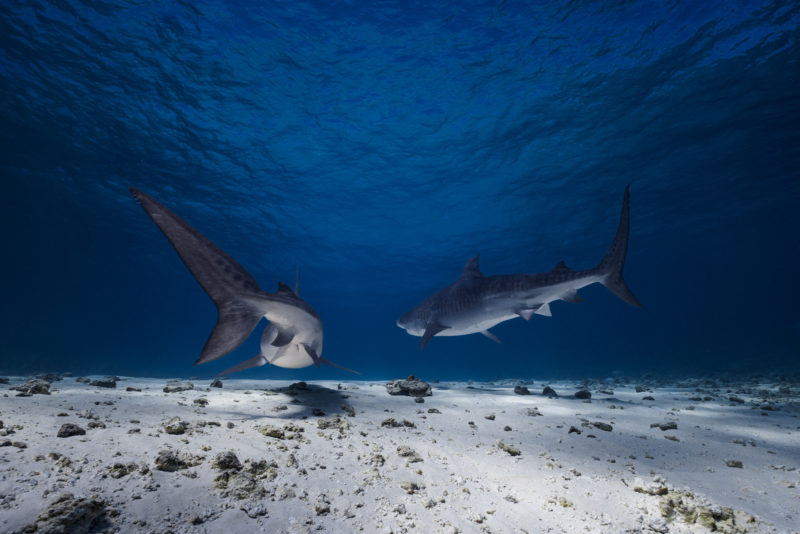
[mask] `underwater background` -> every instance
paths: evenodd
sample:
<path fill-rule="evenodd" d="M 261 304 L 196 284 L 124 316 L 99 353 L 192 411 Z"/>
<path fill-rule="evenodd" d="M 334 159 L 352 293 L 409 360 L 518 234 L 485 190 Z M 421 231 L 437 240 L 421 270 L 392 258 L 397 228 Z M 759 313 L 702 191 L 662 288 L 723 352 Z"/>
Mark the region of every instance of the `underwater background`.
<path fill-rule="evenodd" d="M 299 294 L 319 312 L 325 325 L 324 357 L 375 379 L 415 375 L 433 379 L 608 376 L 612 374 L 800 373 L 800 3 L 763 1 L 577 2 L 174 2 L 10 1 L 0 4 L 0 278 L 0 374 L 47 371 L 162 376 L 210 376 L 257 353 L 261 327 L 234 354 L 206 365 L 192 367 L 216 320 L 216 308 L 127 190 L 132 185 L 156 197 L 239 261 L 268 292 L 299 274 Z M 503 345 L 477 335 L 432 339 L 425 350 L 394 323 L 404 312 L 458 277 L 467 259 L 479 253 L 483 275 L 545 272 L 562 260 L 575 270 L 594 267 L 612 243 L 625 185 L 631 184 L 631 235 L 624 278 L 645 309 L 630 307 L 598 284 L 582 290 L 583 304 L 554 303 L 553 316 L 504 322 L 492 329 Z M 353 376 L 332 368 L 289 370 L 266 365 L 234 377 L 341 379 Z"/>

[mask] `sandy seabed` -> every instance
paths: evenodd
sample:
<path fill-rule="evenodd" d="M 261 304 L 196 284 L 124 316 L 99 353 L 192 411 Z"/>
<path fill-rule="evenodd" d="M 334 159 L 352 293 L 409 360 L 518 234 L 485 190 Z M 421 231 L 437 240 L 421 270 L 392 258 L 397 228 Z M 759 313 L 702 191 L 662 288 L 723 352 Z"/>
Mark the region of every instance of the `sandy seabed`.
<path fill-rule="evenodd" d="M 800 524 L 800 386 L 777 381 L 690 379 L 669 383 L 657 380 L 444 382 L 431 384 L 433 393 L 420 402 L 409 396 L 389 396 L 385 381 L 316 381 L 294 385 L 287 381 L 228 379 L 217 389 L 207 380 L 191 380 L 193 389 L 165 393 L 165 379 L 121 377 L 111 389 L 65 377 L 50 384 L 50 393 L 19 397 L 13 388 L 26 380 L 12 376 L 0 400 L 0 532 L 301 533 L 319 531 L 339 533 L 377 533 L 702 532 L 799 532 Z M 575 398 L 579 389 L 588 389 L 592 399 Z M 514 388 L 523 383 L 532 394 L 516 394 Z M 559 397 L 542 395 L 544 385 L 552 387 Z"/>

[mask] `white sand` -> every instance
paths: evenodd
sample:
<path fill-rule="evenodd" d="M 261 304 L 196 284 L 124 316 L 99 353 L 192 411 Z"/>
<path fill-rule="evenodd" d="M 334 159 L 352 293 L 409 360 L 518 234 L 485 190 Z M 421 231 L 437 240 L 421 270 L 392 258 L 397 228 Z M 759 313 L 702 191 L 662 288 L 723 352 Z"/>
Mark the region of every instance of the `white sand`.
<path fill-rule="evenodd" d="M 591 403 L 570 397 L 579 388 L 575 382 L 549 383 L 562 397 L 551 399 L 541 396 L 543 382 L 528 385 L 533 395 L 514 395 L 513 382 L 433 384 L 433 394 L 421 404 L 408 397 L 388 396 L 384 382 L 309 382 L 309 390 L 291 394 L 285 381 L 226 380 L 222 389 L 208 387 L 208 380 L 193 380 L 195 390 L 163 394 L 165 379 L 125 378 L 111 390 L 65 380 L 52 382 L 52 394 L 18 398 L 10 389 L 0 399 L 1 441 L 24 442 L 26 449 L 13 445 L 0 448 L 0 532 L 17 532 L 32 524 L 66 491 L 78 498 L 98 495 L 105 505 L 105 531 L 174 533 L 331 532 L 497 532 L 708 532 L 700 523 L 688 523 L 678 512 L 664 519 L 658 505 L 663 497 L 637 492 L 634 488 L 690 490 L 694 497 L 683 497 L 690 508 L 704 504 L 715 512 L 726 506 L 755 517 L 755 523 L 745 523 L 744 513 L 736 516 L 736 532 L 798 532 L 800 525 L 800 403 L 797 387 L 779 393 L 777 384 L 704 385 L 698 380 L 637 393 L 633 383 L 593 383 Z M 232 469 L 228 490 L 215 488 L 215 478 L 223 471 L 211 467 L 214 456 L 232 450 L 246 468 L 259 460 L 276 463 L 255 477 Z M 184 455 L 202 455 L 197 465 L 173 472 L 156 470 L 154 460 L 160 451 L 170 449 Z M 257 432 L 258 425 L 303 427 L 299 439 L 276 439 Z M 184 435 L 168 435 L 162 426 L 176 416 L 190 424 Z M 85 435 L 56 438 L 62 423 L 74 423 L 87 430 Z M 134 471 L 119 478 L 110 477 L 112 465 L 136 463 Z M 343 428 L 318 429 L 318 420 L 341 416 Z M 387 418 L 412 422 L 416 428 L 381 426 Z M 106 427 L 88 429 L 87 409 Z M 663 431 L 649 424 L 676 421 L 678 429 Z M 497 447 L 498 440 L 521 451 L 515 457 Z M 604 422 L 614 426 L 611 432 L 583 424 Z M 353 418 L 341 411 L 345 402 L 356 410 Z M 740 460 L 743 468 L 728 467 L 725 460 Z M 209 401 L 204 408 L 192 403 L 201 396 Z M 400 446 L 408 446 L 422 461 L 408 455 Z M 772 402 L 776 410 L 762 411 L 765 402 Z M 535 406 L 542 416 L 524 414 Z M 325 411 L 324 418 L 311 413 L 315 408 Z M 126 392 L 128 386 L 140 388 L 142 392 Z M 572 425 L 583 433 L 567 433 Z M 733 394 L 745 402 L 729 401 Z"/>

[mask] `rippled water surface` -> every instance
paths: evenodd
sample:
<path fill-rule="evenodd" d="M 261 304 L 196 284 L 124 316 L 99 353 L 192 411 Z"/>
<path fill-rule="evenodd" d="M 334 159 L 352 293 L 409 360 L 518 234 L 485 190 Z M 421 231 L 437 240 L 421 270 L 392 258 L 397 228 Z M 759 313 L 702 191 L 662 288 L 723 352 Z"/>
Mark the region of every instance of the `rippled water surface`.
<path fill-rule="evenodd" d="M 800 223 L 800 5 L 796 2 L 473 2 L 287 2 L 11 2 L 0 5 L 0 214 L 2 302 L 0 328 L 0 372 L 52 371 L 166 375 L 213 374 L 257 352 L 257 335 L 232 356 L 196 369 L 191 367 L 215 321 L 216 309 L 127 191 L 133 185 L 160 199 L 243 264 L 268 291 L 300 274 L 300 295 L 317 309 L 325 322 L 325 357 L 374 377 L 411 374 L 454 379 L 504 376 L 706 372 L 710 370 L 797 371 L 800 366 L 800 253 L 797 246 Z M 467 259 L 480 252 L 484 275 L 547 271 L 562 259 L 572 268 L 591 268 L 601 259 L 615 232 L 623 188 L 631 183 L 631 238 L 625 278 L 645 309 L 631 308 L 598 285 L 582 290 L 586 303 L 553 305 L 553 317 L 510 321 L 493 328 L 502 346 L 478 335 L 433 339 L 422 354 L 416 339 L 394 326 L 397 318 L 431 293 L 455 280 Z M 345 376 L 332 369 L 291 371 L 270 367 L 244 376 L 312 379 Z"/>

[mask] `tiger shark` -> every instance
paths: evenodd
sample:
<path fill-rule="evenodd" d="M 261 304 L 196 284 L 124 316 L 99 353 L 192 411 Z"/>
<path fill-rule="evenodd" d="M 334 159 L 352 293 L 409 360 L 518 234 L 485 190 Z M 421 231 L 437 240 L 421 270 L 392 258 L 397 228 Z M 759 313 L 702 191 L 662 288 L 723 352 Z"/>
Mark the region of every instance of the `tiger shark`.
<path fill-rule="evenodd" d="M 478 255 L 468 260 L 458 280 L 423 301 L 399 319 L 396 324 L 413 336 L 422 336 L 420 347 L 422 351 L 433 336 L 457 336 L 480 333 L 496 342 L 501 342 L 489 329 L 502 322 L 519 317 L 528 320 L 534 315 L 551 316 L 550 303 L 558 299 L 577 304 L 583 300 L 577 293 L 580 288 L 599 282 L 624 301 L 636 307 L 642 307 L 623 279 L 622 273 L 626 257 L 629 233 L 629 185 L 624 192 L 621 214 L 616 234 L 607 253 L 596 267 L 585 270 L 572 270 L 562 261 L 547 273 L 485 276 L 479 270 Z"/>
<path fill-rule="evenodd" d="M 219 375 L 225 375 L 270 363 L 283 368 L 297 368 L 325 364 L 359 374 L 321 357 L 323 342 L 323 329 L 321 319 L 317 312 L 297 294 L 297 284 L 294 290 L 280 281 L 276 293 L 262 291 L 253 277 L 235 260 L 207 238 L 158 201 L 138 189 L 130 188 L 131 193 L 169 241 L 185 265 L 219 309 L 217 323 L 194 365 L 210 362 L 226 355 L 238 348 L 250 335 L 263 316 L 269 321 L 262 335 L 259 354 L 224 371 Z"/>

